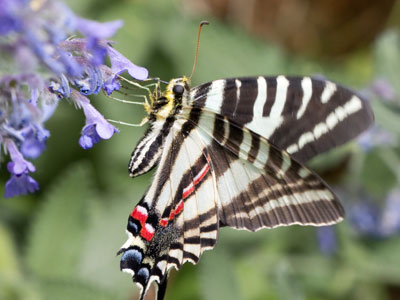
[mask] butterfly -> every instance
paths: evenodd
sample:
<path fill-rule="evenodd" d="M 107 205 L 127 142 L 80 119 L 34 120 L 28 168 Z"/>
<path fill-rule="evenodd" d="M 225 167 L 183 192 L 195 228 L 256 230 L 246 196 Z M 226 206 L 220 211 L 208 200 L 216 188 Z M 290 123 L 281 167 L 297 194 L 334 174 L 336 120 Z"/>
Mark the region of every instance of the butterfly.
<path fill-rule="evenodd" d="M 323 226 L 337 223 L 343 219 L 344 211 L 335 194 L 322 179 L 304 164 L 318 154 L 340 145 L 357 136 L 372 124 L 374 117 L 369 103 L 359 95 L 347 88 L 328 80 L 308 77 L 257 77 L 222 79 L 209 82 L 191 89 L 187 77 L 172 79 L 162 92 L 159 84 L 151 96 L 151 103 L 147 105 L 149 128 L 132 153 L 128 171 L 133 178 L 156 168 L 154 178 L 149 188 L 129 216 L 127 228 L 128 239 L 117 253 L 121 255 L 120 270 L 130 273 L 141 289 L 140 299 L 143 300 L 152 282 L 156 282 L 158 287 L 157 300 L 164 298 L 169 270 L 173 268 L 178 270 L 187 261 L 196 264 L 205 250 L 210 250 L 216 245 L 219 228 L 224 226 L 252 231 L 296 224 L 301 225 Z"/>

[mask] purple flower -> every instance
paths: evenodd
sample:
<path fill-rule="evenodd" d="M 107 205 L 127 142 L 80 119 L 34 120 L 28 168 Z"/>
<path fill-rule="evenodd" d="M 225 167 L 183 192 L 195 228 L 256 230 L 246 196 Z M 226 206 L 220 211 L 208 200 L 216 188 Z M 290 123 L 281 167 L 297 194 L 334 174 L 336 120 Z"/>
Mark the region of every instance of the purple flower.
<path fill-rule="evenodd" d="M 87 149 L 91 148 L 94 144 L 98 143 L 102 139 L 107 139 L 111 138 L 114 133 L 118 133 L 118 130 L 104 119 L 104 117 L 88 102 L 82 102 L 82 107 L 84 111 L 86 118 L 86 124 L 82 130 L 82 134 L 79 140 L 79 143 L 82 148 Z"/>
<path fill-rule="evenodd" d="M 8 34 L 12 31 L 16 31 L 20 29 L 20 25 L 17 19 L 12 16 L 8 15 L 3 12 L 0 11 L 0 36 Z"/>
<path fill-rule="evenodd" d="M 91 62 L 94 66 L 98 66 L 104 63 L 107 54 L 107 50 L 106 47 L 101 44 L 97 38 L 90 38 L 87 44 L 87 49 L 91 52 L 92 56 Z"/>
<path fill-rule="evenodd" d="M 7 147 L 10 157 L 12 161 L 8 163 L 7 167 L 10 173 L 17 175 L 23 174 L 25 172 L 34 172 L 35 168 L 33 164 L 28 161 L 24 159 L 23 155 L 18 151 L 18 149 L 13 141 L 9 139 L 8 138 L 5 142 L 5 146 Z"/>
<path fill-rule="evenodd" d="M 45 149 L 47 145 L 43 142 L 33 137 L 31 137 L 25 139 L 21 146 L 21 151 L 24 155 L 25 156 L 29 158 L 34 159 L 38 158 Z"/>
<path fill-rule="evenodd" d="M 336 251 L 337 243 L 336 238 L 336 234 L 333 226 L 324 226 L 322 227 L 318 227 L 317 230 L 317 236 L 319 247 L 322 253 L 326 255 L 331 255 Z"/>
<path fill-rule="evenodd" d="M 60 79 L 59 81 L 55 81 L 53 80 L 48 83 L 48 87 L 49 91 L 58 96 L 59 99 L 66 98 L 68 98 L 71 94 L 72 90 L 69 85 L 68 79 L 63 74 L 60 75 Z"/>
<path fill-rule="evenodd" d="M 7 182 L 5 195 L 8 197 L 36 191 L 39 184 L 28 174 L 35 171 L 34 165 L 25 158 L 38 158 L 45 149 L 49 131 L 45 129 L 44 124 L 53 114 L 59 101 L 66 98 L 84 111 L 87 120 L 79 142 L 83 148 L 88 149 L 103 139 L 109 139 L 117 131 L 90 103 L 84 95 L 98 94 L 103 88 L 108 94 L 120 87 L 118 75 L 126 70 L 137 79 L 147 78 L 147 70 L 132 63 L 118 52 L 110 48 L 108 39 L 123 25 L 121 20 L 103 23 L 84 19 L 76 15 L 65 5 L 55 0 L 43 1 L 9 0 L 0 0 L 0 50 L 4 55 L 0 55 L 0 66 L 6 66 L 0 76 L 0 158 L 9 153 L 11 161 L 7 165 L 12 178 Z M 107 54 L 110 58 L 111 67 L 104 64 Z M 78 31 L 82 34 L 81 38 L 68 38 L 76 35 Z M 6 74 L 7 70 L 12 70 L 12 74 Z"/>
<path fill-rule="evenodd" d="M 66 73 L 66 67 L 64 67 L 63 63 L 55 58 L 56 50 L 54 46 L 52 47 L 43 42 L 36 34 L 36 33 L 31 30 L 27 28 L 24 38 L 28 46 L 36 57 L 52 71 L 53 73 L 57 74 Z"/>
<path fill-rule="evenodd" d="M 18 150 L 15 144 L 12 140 L 8 139 L 5 142 L 5 143 L 12 161 L 7 164 L 7 169 L 11 174 L 11 178 L 7 182 L 5 186 L 5 197 L 11 197 L 19 195 L 24 195 L 29 192 L 33 192 L 38 189 L 38 185 L 36 181 L 31 177 L 28 174 L 35 171 L 34 165 L 28 161 L 26 161 L 22 155 Z"/>
<path fill-rule="evenodd" d="M 12 32 L 12 31 L 16 31 L 20 30 L 21 26 L 20 22 L 16 16 L 15 17 L 16 8 L 17 10 L 16 3 L 13 2 L 15 1 L 9 0 L 0 0 L 0 8 L 1 6 L 0 15 L 0 36 L 2 35 L 6 35 Z"/>
<path fill-rule="evenodd" d="M 79 77 L 83 72 L 84 71 L 82 67 L 78 62 L 70 53 L 59 50 L 58 51 L 59 57 L 59 61 L 64 65 L 65 73 L 69 75 L 71 77 Z"/>
<path fill-rule="evenodd" d="M 126 71 L 134 78 L 139 80 L 146 79 L 148 75 L 147 69 L 135 65 L 115 49 L 108 45 L 107 41 L 91 38 L 87 41 L 82 39 L 74 39 L 62 42 L 60 46 L 66 51 L 74 52 L 79 54 L 77 60 L 84 69 L 83 75 L 75 78 L 70 78 L 70 82 L 84 95 L 97 94 L 102 88 L 106 91 L 108 95 L 120 88 L 119 75 Z M 69 97 L 70 95 L 65 92 L 65 84 L 53 85 L 50 89 L 61 97 Z M 109 56 L 111 64 L 111 68 L 102 64 L 104 60 L 105 55 Z"/>
<path fill-rule="evenodd" d="M 49 131 L 44 128 L 38 127 L 31 127 L 28 133 L 24 134 L 24 139 L 21 145 L 21 152 L 24 156 L 29 158 L 34 159 L 38 158 L 45 149 L 46 147 L 46 140 L 50 135 Z"/>
<path fill-rule="evenodd" d="M 112 72 L 116 75 L 114 76 L 119 75 L 126 71 L 134 78 L 139 80 L 143 80 L 147 78 L 148 76 L 148 72 L 146 68 L 140 67 L 135 65 L 131 62 L 125 57 L 111 46 L 108 46 L 107 48 L 109 59 L 110 57 Z"/>
<path fill-rule="evenodd" d="M 103 83 L 101 71 L 97 68 L 88 65 L 87 70 L 87 76 L 81 79 L 77 80 L 74 81 L 75 86 L 79 89 L 80 89 L 81 94 L 85 95 L 96 94 L 101 90 Z"/>
<path fill-rule="evenodd" d="M 4 197 L 7 198 L 21 195 L 25 195 L 29 193 L 33 193 L 39 189 L 39 186 L 37 182 L 30 176 L 29 176 L 27 172 L 17 175 L 12 175 L 10 179 L 6 182 L 5 188 L 5 192 Z"/>
<path fill-rule="evenodd" d="M 111 77 L 106 81 L 104 82 L 103 87 L 103 88 L 107 94 L 108 95 L 110 95 L 113 91 L 118 90 L 122 87 L 121 86 L 118 80 L 119 79 L 115 77 Z"/>
<path fill-rule="evenodd" d="M 103 23 L 98 22 L 81 18 L 77 18 L 77 29 L 85 36 L 98 39 L 107 39 L 113 36 L 118 29 L 123 26 L 123 21 L 119 20 Z"/>

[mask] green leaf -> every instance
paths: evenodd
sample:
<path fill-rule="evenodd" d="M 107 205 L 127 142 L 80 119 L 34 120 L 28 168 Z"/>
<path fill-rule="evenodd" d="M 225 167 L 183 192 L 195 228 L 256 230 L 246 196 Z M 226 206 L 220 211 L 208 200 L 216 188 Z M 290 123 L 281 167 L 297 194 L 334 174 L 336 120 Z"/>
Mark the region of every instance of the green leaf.
<path fill-rule="evenodd" d="M 26 256 L 26 261 L 30 270 L 36 274 L 45 277 L 75 277 L 79 264 L 84 235 L 87 229 L 87 207 L 88 203 L 93 197 L 91 186 L 91 173 L 87 164 L 80 164 L 72 167 L 61 176 L 48 191 L 42 204 L 37 213 L 29 234 L 29 241 Z"/>

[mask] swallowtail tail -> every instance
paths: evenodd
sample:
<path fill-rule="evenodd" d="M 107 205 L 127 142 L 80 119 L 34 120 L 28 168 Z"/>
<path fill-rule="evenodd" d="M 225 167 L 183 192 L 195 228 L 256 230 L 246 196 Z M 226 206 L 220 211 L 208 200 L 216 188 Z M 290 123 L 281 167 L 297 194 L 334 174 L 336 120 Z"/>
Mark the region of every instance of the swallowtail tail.
<path fill-rule="evenodd" d="M 187 261 L 196 264 L 204 251 L 213 248 L 217 241 L 219 227 L 225 226 L 252 231 L 296 224 L 301 225 L 324 226 L 342 221 L 344 211 L 336 196 L 320 177 L 303 164 L 318 154 L 340 145 L 357 136 L 373 122 L 373 114 L 368 103 L 354 92 L 331 81 L 306 77 L 256 77 L 215 80 L 190 89 L 189 80 L 185 77 L 171 80 L 163 92 L 158 85 L 151 97 L 152 103 L 147 107 L 150 124 L 149 129 L 133 151 L 129 166 L 131 176 L 138 176 L 157 166 L 153 181 L 147 192 L 130 214 L 127 227 L 128 239 L 118 253 L 122 254 L 120 268 L 133 275 L 133 280 L 141 287 L 142 300 L 153 280 L 158 283 L 158 300 L 163 299 L 169 270 L 174 266 L 177 270 Z"/>

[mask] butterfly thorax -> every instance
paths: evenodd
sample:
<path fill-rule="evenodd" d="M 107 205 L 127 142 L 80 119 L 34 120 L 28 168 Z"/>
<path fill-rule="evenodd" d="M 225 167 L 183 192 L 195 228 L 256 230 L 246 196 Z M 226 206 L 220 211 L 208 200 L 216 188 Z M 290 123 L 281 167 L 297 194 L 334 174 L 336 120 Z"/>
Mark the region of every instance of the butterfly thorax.
<path fill-rule="evenodd" d="M 168 84 L 163 92 L 158 84 L 150 96 L 151 104 L 145 105 L 150 125 L 145 135 L 133 151 L 129 165 L 130 176 L 135 177 L 151 170 L 159 161 L 164 145 L 167 136 L 170 131 L 175 120 L 175 116 L 180 112 L 184 103 L 188 97 L 190 91 L 188 78 L 182 77 L 183 78 L 172 79 Z"/>

